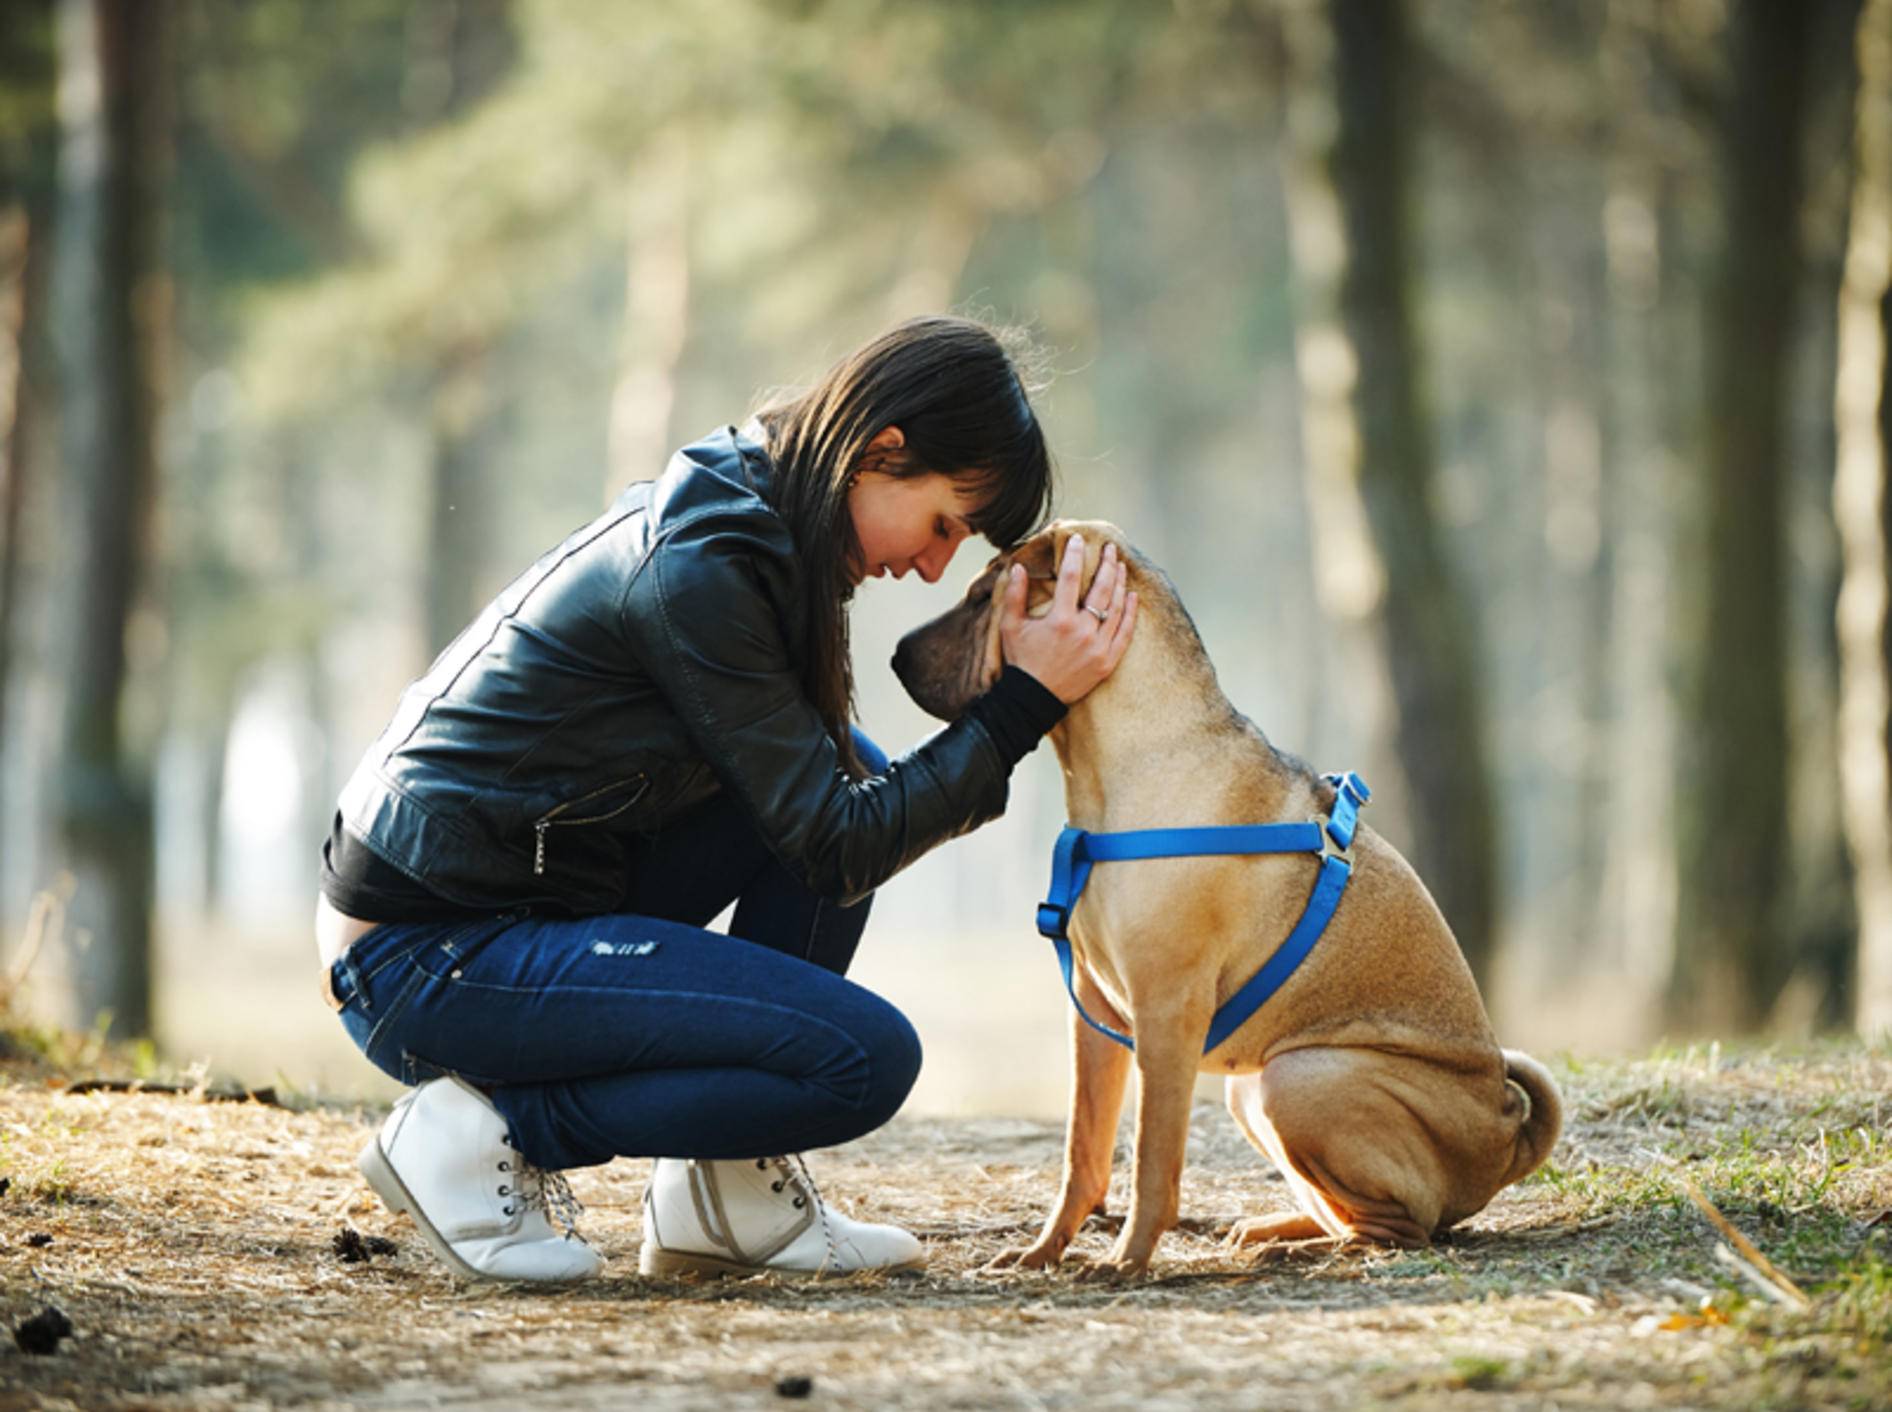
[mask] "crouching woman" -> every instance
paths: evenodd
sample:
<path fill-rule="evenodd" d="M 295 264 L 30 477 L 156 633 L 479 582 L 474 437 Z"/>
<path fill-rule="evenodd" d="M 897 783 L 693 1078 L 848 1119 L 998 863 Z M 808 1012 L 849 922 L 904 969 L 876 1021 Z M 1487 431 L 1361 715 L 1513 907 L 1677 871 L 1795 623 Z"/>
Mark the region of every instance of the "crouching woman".
<path fill-rule="evenodd" d="M 809 392 L 688 446 L 508 586 L 408 690 L 345 788 L 324 857 L 316 926 L 325 995 L 368 1060 L 411 1087 L 362 1154 L 361 1169 L 388 1207 L 409 1213 L 437 1256 L 461 1276 L 569 1281 L 599 1270 L 561 1172 L 626 1156 L 656 1157 L 644 1202 L 642 1272 L 827 1273 L 917 1266 L 920 1243 L 906 1230 L 854 1221 L 825 1205 L 798 1153 L 869 1133 L 900 1108 L 921 1065 L 918 1037 L 895 1007 L 845 978 L 879 884 L 931 848 L 1000 814 L 1014 764 L 1121 659 L 1136 612 L 1109 557 L 1083 599 L 1063 593 L 1048 616 L 1026 619 L 1022 581 L 1011 586 L 1001 633 L 1005 667 L 963 718 L 891 762 L 854 727 L 845 611 L 866 579 L 915 572 L 935 582 L 971 534 L 1005 547 L 1038 527 L 1050 505 L 1050 463 L 1041 431 L 1014 366 L 987 328 L 937 316 L 904 323 L 837 365 Z M 705 929 L 733 902 L 728 935 Z M 1061 571 L 1081 572 L 1081 543 Z"/>

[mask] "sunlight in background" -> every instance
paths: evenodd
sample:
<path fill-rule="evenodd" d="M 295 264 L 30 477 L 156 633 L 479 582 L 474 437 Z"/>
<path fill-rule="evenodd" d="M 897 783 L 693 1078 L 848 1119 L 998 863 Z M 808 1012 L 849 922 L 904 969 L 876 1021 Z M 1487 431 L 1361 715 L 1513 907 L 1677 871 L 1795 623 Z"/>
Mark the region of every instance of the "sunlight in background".
<path fill-rule="evenodd" d="M 232 722 L 226 755 L 221 814 L 221 895 L 234 923 L 257 930 L 260 938 L 306 923 L 313 910 L 312 869 L 305 819 L 304 772 L 315 727 L 306 710 L 307 685 L 294 669 L 279 665 L 262 669 L 242 697 Z"/>

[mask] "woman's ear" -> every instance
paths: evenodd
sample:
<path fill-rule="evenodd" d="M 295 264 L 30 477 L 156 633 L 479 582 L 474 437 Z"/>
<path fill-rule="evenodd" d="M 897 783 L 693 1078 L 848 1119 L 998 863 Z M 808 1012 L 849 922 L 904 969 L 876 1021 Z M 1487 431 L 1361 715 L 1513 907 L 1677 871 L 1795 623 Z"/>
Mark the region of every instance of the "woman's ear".
<path fill-rule="evenodd" d="M 896 425 L 889 425 L 876 434 L 862 451 L 856 466 L 856 475 L 862 470 L 879 471 L 886 460 L 902 450 L 905 444 L 904 432 Z"/>

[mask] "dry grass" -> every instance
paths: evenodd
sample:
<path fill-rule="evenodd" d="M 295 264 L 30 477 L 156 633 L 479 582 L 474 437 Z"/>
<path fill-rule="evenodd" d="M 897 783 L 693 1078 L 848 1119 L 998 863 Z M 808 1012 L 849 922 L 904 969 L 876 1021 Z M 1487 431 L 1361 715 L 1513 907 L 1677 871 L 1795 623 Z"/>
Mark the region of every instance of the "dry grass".
<path fill-rule="evenodd" d="M 50 1357 L 0 1347 L 0 1407 L 414 1406 L 733 1407 L 778 1405 L 777 1380 L 807 1376 L 821 1405 L 856 1407 L 1400 1407 L 1516 1407 L 1872 1407 L 1892 1404 L 1892 1053 L 1848 1047 L 1784 1055 L 1675 1051 L 1634 1063 L 1562 1065 L 1573 1120 L 1552 1164 L 1429 1252 L 1313 1251 L 1252 1266 L 1218 1244 L 1231 1220 L 1287 1205 L 1284 1191 L 1214 1107 L 1198 1108 L 1184 1193 L 1188 1228 L 1165 1239 L 1152 1280 L 1114 1287 L 1078 1283 L 1071 1273 L 983 1276 L 978 1267 L 1032 1232 L 1052 1194 L 1061 1139 L 1057 1124 L 1006 1120 L 898 1121 L 873 1138 L 815 1159 L 816 1176 L 845 1209 L 915 1226 L 930 1246 L 926 1276 L 803 1284 L 646 1282 L 635 1275 L 642 1162 L 574 1174 L 589 1234 L 608 1259 L 606 1279 L 565 1292 L 457 1284 L 432 1261 L 407 1224 L 380 1211 L 352 1165 L 378 1114 L 334 1107 L 299 1111 L 176 1095 L 60 1092 L 47 1068 L 12 1064 L 0 1101 L 0 1313 L 10 1329 L 48 1302 L 68 1314 L 77 1332 Z M 1662 1159 L 1672 1160 L 1814 1300 L 1804 1313 L 1751 1298 L 1713 1256 L 1716 1235 L 1681 1195 Z M 342 1225 L 396 1242 L 397 1254 L 346 1264 L 332 1247 Z M 1111 1236 L 1103 1221 L 1079 1238 L 1079 1253 L 1102 1254 Z"/>

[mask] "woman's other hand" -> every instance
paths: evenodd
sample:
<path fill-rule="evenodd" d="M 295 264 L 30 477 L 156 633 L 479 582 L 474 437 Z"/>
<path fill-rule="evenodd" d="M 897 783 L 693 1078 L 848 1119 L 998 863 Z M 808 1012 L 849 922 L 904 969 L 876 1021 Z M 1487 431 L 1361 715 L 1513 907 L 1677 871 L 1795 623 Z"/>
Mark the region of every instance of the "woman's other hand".
<path fill-rule="evenodd" d="M 1002 606 L 1001 643 L 1005 660 L 1027 672 L 1067 705 L 1075 703 L 1111 674 L 1129 646 L 1137 611 L 1137 595 L 1127 592 L 1127 579 L 1114 544 L 1107 543 L 1090 590 L 1079 600 L 1086 546 L 1079 534 L 1072 534 L 1066 542 L 1049 611 L 1037 618 L 1027 617 L 1028 579 L 1023 565 L 1012 565 Z"/>

